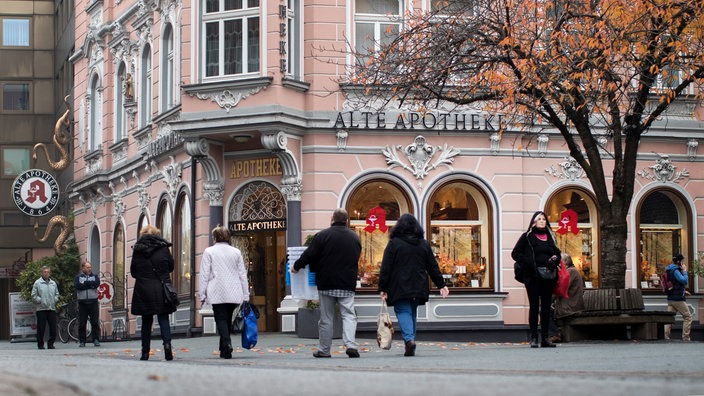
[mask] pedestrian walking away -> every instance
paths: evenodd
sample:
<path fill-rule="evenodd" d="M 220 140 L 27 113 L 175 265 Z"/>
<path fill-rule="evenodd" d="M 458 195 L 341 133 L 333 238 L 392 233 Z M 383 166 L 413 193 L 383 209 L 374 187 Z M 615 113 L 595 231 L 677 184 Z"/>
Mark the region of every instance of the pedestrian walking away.
<path fill-rule="evenodd" d="M 673 286 L 672 290 L 667 293 L 668 312 L 679 312 L 682 316 L 683 320 L 682 335 L 682 341 L 691 341 L 690 335 L 692 322 L 692 315 L 686 302 L 686 296 L 690 294 L 686 289 L 688 281 L 687 265 L 683 262 L 685 258 L 683 255 L 678 253 L 673 257 L 672 262 L 666 268 L 667 275 Z M 665 339 L 670 339 L 672 326 L 668 324 L 665 327 Z"/>
<path fill-rule="evenodd" d="M 331 349 L 333 334 L 333 321 L 336 304 L 339 308 L 342 320 L 342 336 L 346 349 L 346 354 L 351 358 L 359 358 L 359 347 L 355 340 L 357 321 L 354 305 L 354 301 L 357 279 L 358 263 L 361 252 L 361 238 L 347 226 L 348 216 L 346 210 L 339 208 L 334 210 L 331 220 L 331 226 L 317 233 L 309 245 L 292 267 L 291 272 L 296 273 L 307 265 L 311 266 L 310 271 L 316 273 L 316 281 L 320 303 L 319 338 L 319 348 L 313 355 L 318 358 L 331 358 Z"/>
<path fill-rule="evenodd" d="M 59 298 L 58 284 L 54 280 L 50 278 L 51 271 L 49 267 L 45 266 L 41 268 L 41 276 L 34 282 L 31 293 L 31 298 L 36 305 L 37 333 L 37 343 L 38 349 L 44 349 L 44 342 L 46 327 L 48 324 L 49 332 L 49 337 L 47 341 L 47 349 L 55 349 L 54 345 L 57 334 L 57 319 L 56 304 Z"/>
<path fill-rule="evenodd" d="M 547 215 L 541 211 L 536 211 L 532 217 L 527 230 L 519 238 L 512 251 L 512 257 L 516 262 L 518 269 L 516 276 L 517 280 L 524 283 L 529 302 L 529 324 L 531 340 L 529 345 L 533 348 L 542 347 L 553 347 L 557 346 L 548 339 L 550 323 L 550 310 L 553 288 L 557 280 L 557 275 L 552 279 L 546 279 L 539 275 L 539 270 L 555 270 L 559 264 L 561 253 L 555 243 L 555 239 L 547 219 Z M 538 339 L 538 316 L 540 320 L 540 343 Z"/>
<path fill-rule="evenodd" d="M 74 283 L 78 304 L 79 325 L 78 329 L 79 347 L 85 347 L 86 339 L 86 325 L 89 317 L 90 317 L 92 341 L 95 347 L 100 347 L 100 342 L 99 340 L 100 334 L 98 288 L 100 285 L 100 277 L 92 272 L 92 266 L 89 261 L 85 261 L 81 267 L 79 274 L 75 276 Z"/>
<path fill-rule="evenodd" d="M 140 360 L 149 360 L 152 327 L 155 314 L 158 320 L 166 361 L 173 360 L 169 316 L 177 308 L 165 304 L 162 281 L 169 279 L 174 269 L 174 260 L 169 248 L 173 245 L 162 238 L 160 230 L 156 226 L 148 225 L 140 229 L 140 237 L 134 246 L 130 270 L 131 276 L 136 279 L 133 293 L 131 311 L 132 315 L 140 315 L 142 320 L 141 331 L 141 355 Z"/>
<path fill-rule="evenodd" d="M 201 304 L 208 303 L 212 305 L 216 328 L 219 335 L 219 342 L 220 358 L 231 359 L 233 348 L 230 335 L 230 331 L 234 310 L 245 301 L 249 300 L 249 289 L 247 277 L 247 270 L 240 250 L 230 245 L 231 235 L 227 227 L 218 226 L 212 230 L 213 245 L 204 250 L 201 261 L 199 287 Z"/>
<path fill-rule="evenodd" d="M 419 223 L 413 215 L 406 213 L 401 216 L 389 233 L 389 241 L 385 249 L 381 265 L 378 290 L 382 299 L 386 300 L 388 306 L 393 306 L 402 334 L 405 346 L 404 356 L 414 356 L 416 348 L 417 306 L 426 304 L 430 295 L 428 274 L 444 299 L 449 293 L 449 289 L 445 284 L 436 259 L 431 247 L 424 237 L 424 231 Z"/>

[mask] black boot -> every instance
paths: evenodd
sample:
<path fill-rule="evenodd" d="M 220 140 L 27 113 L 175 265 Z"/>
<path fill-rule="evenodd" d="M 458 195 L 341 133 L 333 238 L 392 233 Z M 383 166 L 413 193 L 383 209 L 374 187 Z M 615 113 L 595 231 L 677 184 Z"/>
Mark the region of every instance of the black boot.
<path fill-rule="evenodd" d="M 149 359 L 149 350 L 146 350 L 146 352 L 143 348 L 140 359 L 141 360 L 145 361 Z"/>
<path fill-rule="evenodd" d="M 553 348 L 551 347 L 556 347 L 556 344 L 552 343 L 548 338 L 543 338 L 541 342 L 541 347 L 548 347 Z"/>
<path fill-rule="evenodd" d="M 539 346 L 538 338 L 537 337 L 533 337 L 532 339 L 531 337 L 530 346 L 532 348 L 538 348 Z"/>
<path fill-rule="evenodd" d="M 173 356 L 172 347 L 170 343 L 165 343 L 164 346 L 165 358 L 168 362 L 169 361 L 173 360 Z"/>
<path fill-rule="evenodd" d="M 232 357 L 233 348 L 231 344 L 232 343 L 226 343 L 221 347 L 220 356 L 222 358 L 227 359 L 231 359 Z"/>

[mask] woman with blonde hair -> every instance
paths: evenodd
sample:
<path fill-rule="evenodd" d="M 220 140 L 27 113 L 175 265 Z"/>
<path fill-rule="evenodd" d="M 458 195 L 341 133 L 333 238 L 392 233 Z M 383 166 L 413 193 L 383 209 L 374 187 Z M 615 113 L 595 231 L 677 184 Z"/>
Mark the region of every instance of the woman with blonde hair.
<path fill-rule="evenodd" d="M 151 335 L 154 315 L 157 315 L 166 361 L 173 360 L 170 329 L 169 316 L 176 309 L 164 303 L 162 280 L 170 279 L 170 274 L 174 269 L 174 260 L 169 248 L 173 245 L 162 238 L 160 230 L 156 226 L 148 225 L 140 230 L 138 241 L 134 244 L 130 272 L 132 277 L 136 279 L 132 300 L 131 313 L 135 315 L 140 315 L 142 320 L 141 333 L 141 342 L 142 348 L 140 360 L 149 360 Z"/>
<path fill-rule="evenodd" d="M 212 305 L 217 332 L 219 333 L 219 342 L 220 358 L 231 359 L 233 348 L 231 343 L 230 330 L 234 311 L 238 305 L 249 299 L 249 288 L 247 278 L 247 270 L 240 250 L 230 245 L 231 234 L 225 226 L 218 226 L 212 230 L 213 245 L 205 249 L 203 253 L 200 268 L 199 287 L 200 299 L 203 304 L 208 303 Z"/>

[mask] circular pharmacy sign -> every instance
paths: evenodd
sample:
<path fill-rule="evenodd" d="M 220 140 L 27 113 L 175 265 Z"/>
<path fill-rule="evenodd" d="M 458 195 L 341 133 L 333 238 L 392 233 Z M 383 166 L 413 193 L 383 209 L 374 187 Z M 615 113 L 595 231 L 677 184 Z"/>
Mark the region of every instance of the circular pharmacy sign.
<path fill-rule="evenodd" d="M 59 202 L 59 187 L 54 177 L 46 171 L 38 169 L 30 169 L 20 174 L 14 181 L 12 185 L 12 192 L 13 200 L 19 209 L 24 213 L 30 216 L 44 216 L 53 210 Z"/>

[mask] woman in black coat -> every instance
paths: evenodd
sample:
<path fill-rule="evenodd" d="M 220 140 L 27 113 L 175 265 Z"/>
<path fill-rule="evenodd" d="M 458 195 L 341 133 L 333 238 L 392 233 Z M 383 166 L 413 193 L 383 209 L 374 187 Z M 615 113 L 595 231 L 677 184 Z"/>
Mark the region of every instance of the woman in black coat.
<path fill-rule="evenodd" d="M 449 290 L 445 284 L 433 252 L 429 244 L 424 238 L 424 231 L 413 215 L 404 213 L 390 232 L 389 241 L 383 255 L 378 288 L 382 299 L 386 300 L 389 306 L 393 306 L 405 344 L 405 356 L 414 356 L 416 346 L 415 342 L 417 313 L 417 307 L 426 303 L 429 298 L 429 288 L 428 273 L 434 284 L 440 289 L 440 294 L 444 298 L 449 294 Z"/>
<path fill-rule="evenodd" d="M 135 315 L 141 315 L 142 322 L 141 331 L 141 340 L 142 348 L 140 360 L 148 360 L 149 356 L 151 335 L 154 315 L 157 315 L 166 360 L 173 360 L 171 341 L 169 314 L 175 311 L 175 307 L 167 306 L 164 302 L 163 288 L 161 280 L 169 279 L 174 267 L 174 260 L 169 248 L 172 244 L 163 239 L 160 235 L 160 230 L 152 225 L 147 225 L 140 230 L 140 237 L 134 246 L 130 270 L 131 276 L 136 279 L 132 298 L 131 313 Z"/>
<path fill-rule="evenodd" d="M 529 301 L 529 324 L 531 335 L 530 347 L 535 348 L 539 347 L 538 338 L 538 315 L 540 318 L 541 338 L 540 347 L 556 347 L 549 339 L 550 307 L 552 299 L 552 291 L 558 278 L 548 280 L 541 278 L 538 274 L 538 267 L 552 267 L 558 265 L 561 253 L 557 246 L 545 213 L 537 210 L 533 215 L 528 230 L 521 235 L 514 247 L 512 257 L 520 268 L 520 274 L 517 274 L 517 280 L 524 283 Z"/>

